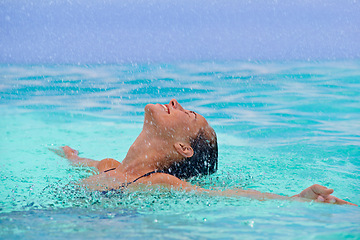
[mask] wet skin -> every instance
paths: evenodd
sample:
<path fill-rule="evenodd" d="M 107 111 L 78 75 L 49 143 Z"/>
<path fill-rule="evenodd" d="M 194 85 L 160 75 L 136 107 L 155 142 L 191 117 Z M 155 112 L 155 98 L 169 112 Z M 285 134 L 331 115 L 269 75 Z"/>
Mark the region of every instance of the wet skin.
<path fill-rule="evenodd" d="M 126 156 L 122 162 L 109 158 L 98 161 L 86 158 L 79 157 L 77 151 L 66 146 L 54 151 L 59 155 L 68 159 L 74 164 L 79 164 L 91 167 L 95 167 L 100 173 L 83 180 L 80 185 L 90 190 L 97 190 L 101 191 L 114 189 L 118 189 L 121 184 L 131 182 L 135 179 L 149 172 L 167 167 L 177 161 L 182 161 L 186 158 L 191 157 L 194 153 L 190 143 L 191 138 L 195 138 L 201 129 L 209 138 L 215 137 L 215 133 L 203 116 L 195 112 L 184 109 L 174 98 L 167 104 L 150 104 L 146 105 L 145 109 L 143 130 L 131 146 Z M 128 186 L 128 190 L 134 190 L 145 189 L 149 187 L 161 187 L 161 189 L 169 189 L 187 191 L 191 191 L 213 195 L 231 196 L 248 197 L 260 200 L 271 199 L 285 199 L 301 201 L 314 201 L 327 203 L 356 205 L 338 198 L 332 195 L 333 190 L 317 184 L 311 186 L 303 191 L 299 194 L 289 197 L 268 193 L 263 193 L 253 190 L 233 189 L 235 190 L 218 191 L 208 190 L 191 184 L 174 176 L 163 173 L 155 173 L 140 179 L 135 183 Z M 114 168 L 115 170 L 107 172 L 103 171 Z"/>

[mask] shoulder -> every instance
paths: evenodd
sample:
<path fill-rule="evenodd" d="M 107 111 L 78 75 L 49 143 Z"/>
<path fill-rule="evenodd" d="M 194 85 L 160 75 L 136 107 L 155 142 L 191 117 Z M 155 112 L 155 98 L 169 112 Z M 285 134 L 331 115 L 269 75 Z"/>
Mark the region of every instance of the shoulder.
<path fill-rule="evenodd" d="M 98 162 L 96 167 L 97 167 L 100 172 L 101 172 L 105 171 L 109 169 L 116 168 L 120 165 L 122 164 L 118 161 L 114 159 L 110 158 L 106 158 Z"/>
<path fill-rule="evenodd" d="M 138 183 L 140 183 L 148 185 L 160 185 L 167 188 L 172 189 L 189 191 L 196 190 L 199 188 L 189 183 L 174 176 L 166 173 L 154 173 L 150 175 L 141 179 L 139 179 Z"/>

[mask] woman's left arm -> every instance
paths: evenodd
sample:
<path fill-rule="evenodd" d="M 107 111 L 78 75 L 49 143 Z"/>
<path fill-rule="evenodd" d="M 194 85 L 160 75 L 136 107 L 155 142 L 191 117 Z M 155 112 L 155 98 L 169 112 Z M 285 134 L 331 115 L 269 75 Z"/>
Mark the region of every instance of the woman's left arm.
<path fill-rule="evenodd" d="M 143 183 L 148 183 L 165 186 L 165 187 L 178 190 L 182 190 L 191 192 L 204 193 L 215 196 L 223 196 L 232 197 L 236 196 L 245 197 L 251 198 L 259 200 L 276 199 L 285 200 L 308 201 L 313 201 L 326 203 L 339 204 L 345 204 L 357 206 L 357 205 L 338 198 L 332 195 L 334 189 L 329 189 L 323 186 L 316 184 L 312 185 L 311 187 L 307 188 L 300 193 L 291 197 L 287 196 L 282 196 L 277 194 L 269 193 L 264 193 L 254 190 L 234 189 L 230 189 L 222 191 L 205 189 L 191 184 L 176 177 L 168 174 L 160 173 L 150 175 L 147 179 L 142 180 Z"/>

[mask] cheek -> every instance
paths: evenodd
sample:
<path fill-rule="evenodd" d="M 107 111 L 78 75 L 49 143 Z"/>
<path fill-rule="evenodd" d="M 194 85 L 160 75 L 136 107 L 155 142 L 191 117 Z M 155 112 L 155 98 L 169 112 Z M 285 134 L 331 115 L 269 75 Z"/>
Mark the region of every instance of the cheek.
<path fill-rule="evenodd" d="M 195 126 L 191 124 L 190 120 L 185 116 L 185 117 L 179 114 L 177 115 L 171 115 L 163 114 L 155 109 L 150 107 L 145 109 L 147 112 L 148 117 L 145 120 L 147 124 L 154 126 L 157 130 L 157 135 L 168 136 L 166 137 L 181 139 L 188 138 L 189 136 L 193 136 L 196 131 Z"/>
<path fill-rule="evenodd" d="M 155 134 L 158 136 L 162 136 L 173 137 L 179 130 L 177 129 L 177 125 L 175 122 L 168 118 L 168 116 L 164 115 L 156 114 L 158 113 L 154 112 L 153 113 L 151 116 L 151 118 L 149 118 L 147 124 L 148 124 L 154 127 L 156 130 Z"/>
<path fill-rule="evenodd" d="M 192 136 L 192 129 L 189 125 L 189 123 L 183 120 L 177 119 L 176 120 L 172 119 L 166 119 L 165 122 L 162 118 L 158 123 L 158 130 L 159 134 L 163 134 L 173 139 L 181 140 L 182 141 L 186 139 L 190 136 Z"/>
<path fill-rule="evenodd" d="M 189 123 L 189 121 L 186 121 L 186 118 L 185 120 L 177 122 L 178 123 L 174 126 L 173 126 L 176 132 L 176 134 L 184 139 L 188 139 L 189 137 L 193 137 L 197 134 L 198 130 L 198 128 L 193 124 Z"/>
<path fill-rule="evenodd" d="M 191 128 L 190 128 L 191 126 L 189 120 L 190 119 L 185 118 L 182 116 L 178 117 L 176 117 L 170 120 L 169 123 L 169 127 L 170 127 L 176 130 L 176 131 L 187 132 L 187 133 L 190 132 Z"/>

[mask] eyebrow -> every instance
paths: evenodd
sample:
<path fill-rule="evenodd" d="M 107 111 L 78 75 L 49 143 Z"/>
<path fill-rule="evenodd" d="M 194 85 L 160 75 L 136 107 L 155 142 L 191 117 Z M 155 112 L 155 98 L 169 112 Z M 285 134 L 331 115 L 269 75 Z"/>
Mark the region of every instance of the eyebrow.
<path fill-rule="evenodd" d="M 194 114 L 195 115 L 195 119 L 197 119 L 197 115 L 196 112 L 188 110 L 189 111 L 185 111 L 186 114 L 190 117 L 190 116 L 189 112 Z"/>

